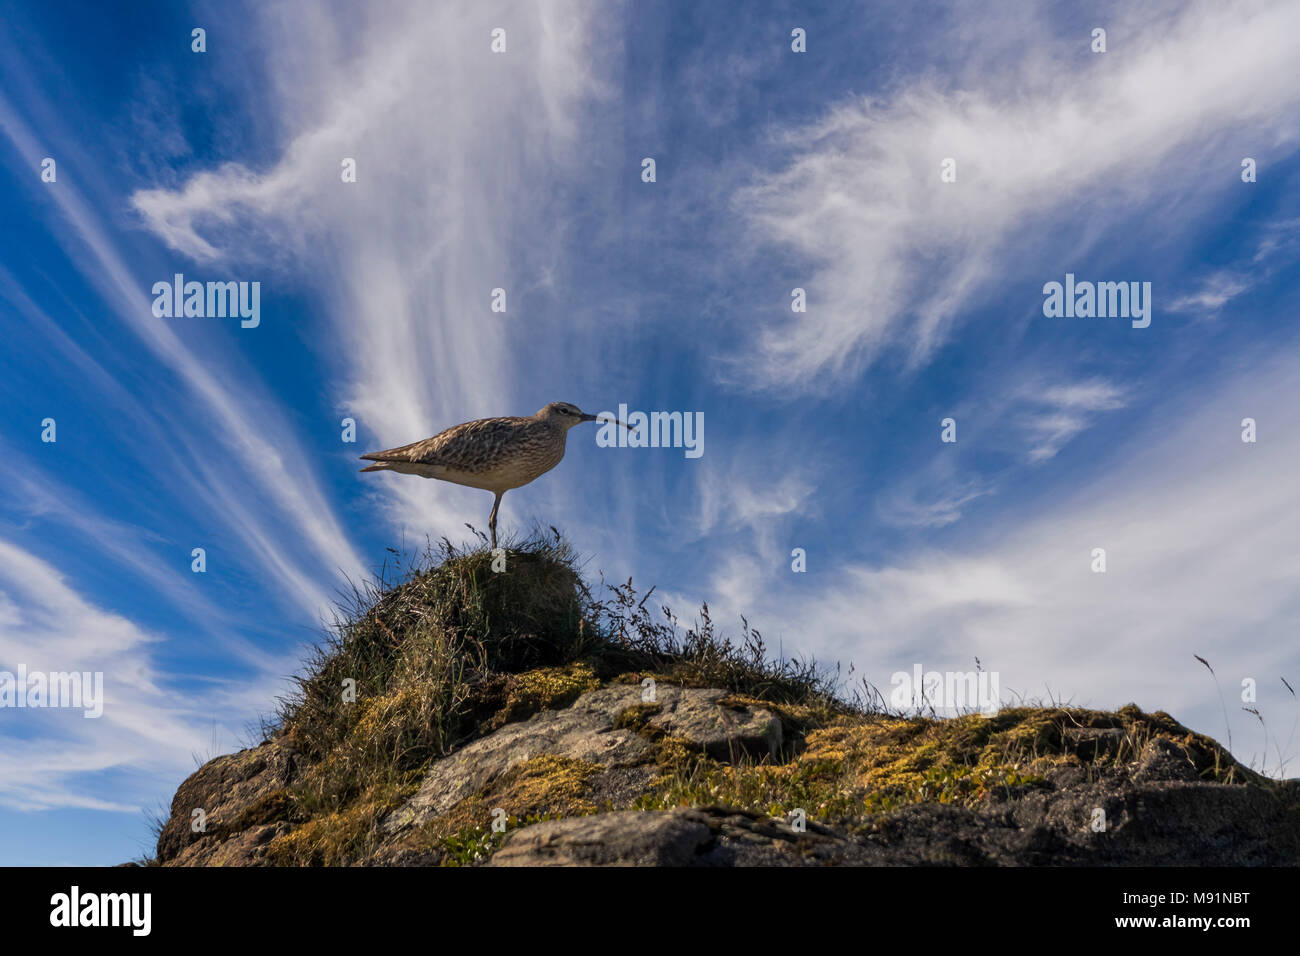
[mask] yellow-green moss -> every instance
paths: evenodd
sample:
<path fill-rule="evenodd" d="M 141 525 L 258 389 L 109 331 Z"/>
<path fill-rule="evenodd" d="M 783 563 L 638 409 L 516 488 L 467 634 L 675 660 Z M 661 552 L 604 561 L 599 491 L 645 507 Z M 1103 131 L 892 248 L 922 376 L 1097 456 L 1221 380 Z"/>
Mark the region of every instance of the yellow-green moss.
<path fill-rule="evenodd" d="M 882 716 L 838 716 L 808 732 L 804 749 L 787 763 L 756 762 L 721 763 L 683 748 L 661 750 L 655 790 L 637 802 L 642 809 L 717 803 L 780 816 L 797 807 L 819 819 L 848 821 L 872 816 L 916 802 L 974 805 L 993 796 L 1046 785 L 1047 772 L 1070 765 L 1097 772 L 1133 762 L 1151 738 L 1162 735 L 1186 749 L 1202 777 L 1226 783 L 1263 780 L 1240 766 L 1211 739 L 1191 732 L 1161 712 L 1148 715 L 1131 705 L 1116 713 L 1070 708 L 1008 708 L 990 717 L 971 715 L 950 719 L 906 718 Z M 746 705 L 772 706 L 746 697 Z"/>
<path fill-rule="evenodd" d="M 475 862 L 487 856 L 499 846 L 505 834 L 492 832 L 493 811 L 504 810 L 506 831 L 541 820 L 593 814 L 600 809 L 589 796 L 588 779 L 602 771 L 600 766 L 567 757 L 544 755 L 520 763 L 503 774 L 482 790 L 458 802 L 446 812 L 422 825 L 403 840 L 402 848 L 435 852 L 446 865 L 458 865 Z"/>
<path fill-rule="evenodd" d="M 338 866 L 350 863 L 376 844 L 376 827 L 387 814 L 401 805 L 410 794 L 410 788 L 374 787 L 341 810 L 316 816 L 287 833 L 276 837 L 268 846 L 267 856 L 277 866 Z"/>
<path fill-rule="evenodd" d="M 237 833 L 253 827 L 281 821 L 290 821 L 300 818 L 301 812 L 294 794 L 288 788 L 281 788 L 269 792 L 248 806 L 227 828 L 229 833 Z"/>
<path fill-rule="evenodd" d="M 704 687 L 708 685 L 700 680 L 689 672 L 675 673 L 644 671 L 630 671 L 618 675 L 611 679 L 611 683 L 626 685 L 640 685 L 645 679 L 651 679 L 657 684 L 668 686 L 691 687 Z"/>
<path fill-rule="evenodd" d="M 562 708 L 569 705 L 583 693 L 598 688 L 600 683 L 590 664 L 580 661 L 560 667 L 539 668 L 513 676 L 508 680 L 504 706 L 482 727 L 482 731 L 490 731 L 507 723 L 525 719 L 542 710 Z"/>
<path fill-rule="evenodd" d="M 637 732 L 644 731 L 650 719 L 662 713 L 662 705 L 657 703 L 638 703 L 624 708 L 615 715 L 614 724 L 615 729 L 630 729 Z"/>
<path fill-rule="evenodd" d="M 404 842 L 404 848 L 434 850 L 451 864 L 471 862 L 498 846 L 501 838 L 485 825 L 496 808 L 505 809 L 508 830 L 542 819 L 590 814 L 598 809 L 587 795 L 586 779 L 601 771 L 601 767 L 564 757 L 545 755 L 516 765 L 496 780 L 491 786 L 457 803 L 448 812 L 429 822 Z M 338 811 L 319 814 L 286 834 L 277 837 L 268 848 L 268 857 L 278 865 L 315 866 L 343 865 L 358 859 L 378 844 L 378 823 L 413 794 L 415 784 L 398 787 L 376 787 Z"/>

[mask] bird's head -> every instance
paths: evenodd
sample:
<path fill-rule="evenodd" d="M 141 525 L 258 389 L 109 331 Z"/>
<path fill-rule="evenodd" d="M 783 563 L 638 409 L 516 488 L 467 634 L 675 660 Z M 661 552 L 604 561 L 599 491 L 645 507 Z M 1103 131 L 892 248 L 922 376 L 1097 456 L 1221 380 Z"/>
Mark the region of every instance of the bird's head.
<path fill-rule="evenodd" d="M 584 413 L 577 407 L 569 403 L 561 402 L 555 402 L 549 404 L 540 410 L 535 417 L 567 429 L 584 422 L 599 420 L 597 415 Z M 601 421 L 613 421 L 625 427 L 630 427 L 625 424 L 614 419 L 610 416 Z"/>

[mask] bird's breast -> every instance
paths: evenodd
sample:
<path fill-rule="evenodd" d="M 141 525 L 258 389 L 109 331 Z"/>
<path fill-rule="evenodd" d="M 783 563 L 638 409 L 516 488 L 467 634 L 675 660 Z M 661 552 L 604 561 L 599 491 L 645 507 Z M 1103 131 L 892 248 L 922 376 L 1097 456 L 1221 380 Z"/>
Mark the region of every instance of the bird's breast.
<path fill-rule="evenodd" d="M 525 485 L 556 466 L 563 458 L 565 449 L 564 436 L 560 435 L 558 440 L 545 432 L 519 435 L 514 441 L 506 443 L 484 461 L 475 463 L 476 467 L 458 467 L 449 464 L 437 466 L 433 476 L 451 482 L 498 492 Z"/>

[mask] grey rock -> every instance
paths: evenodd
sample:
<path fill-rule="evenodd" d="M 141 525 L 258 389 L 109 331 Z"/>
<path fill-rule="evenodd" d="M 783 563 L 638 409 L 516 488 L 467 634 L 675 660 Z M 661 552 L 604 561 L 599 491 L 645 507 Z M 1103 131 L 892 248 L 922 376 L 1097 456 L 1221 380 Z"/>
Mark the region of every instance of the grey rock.
<path fill-rule="evenodd" d="M 1066 729 L 1063 733 L 1063 743 L 1083 761 L 1091 763 L 1103 757 L 1114 756 L 1119 752 L 1126 734 L 1122 729 L 1113 728 L 1075 727 Z"/>
<path fill-rule="evenodd" d="M 1256 787 L 1170 782 L 1137 787 L 1116 773 L 1114 779 L 1061 791 L 1036 792 L 1014 800 L 979 808 L 927 803 L 896 809 L 864 834 L 845 834 L 808 820 L 806 832 L 795 832 L 788 822 L 730 808 L 704 807 L 647 812 L 622 811 L 541 823 L 511 833 L 490 865 L 837 866 L 906 866 L 1289 865 L 1300 865 L 1300 844 L 1295 823 L 1295 794 L 1281 797 Z M 1094 833 L 1090 825 L 1095 806 L 1106 810 L 1106 830 Z M 660 851 L 646 846 L 655 840 L 664 841 Z"/>
<path fill-rule="evenodd" d="M 1161 737 L 1154 737 L 1145 745 L 1133 771 L 1132 777 L 1135 781 L 1176 780 L 1193 782 L 1199 779 L 1194 762 L 1186 749 L 1171 740 Z"/>
<path fill-rule="evenodd" d="M 700 849 L 712 841 L 710 827 L 679 812 L 623 811 L 538 823 L 514 832 L 492 858 L 490 866 L 685 866 L 693 862 Z"/>
<path fill-rule="evenodd" d="M 248 813 L 261 801 L 287 786 L 293 780 L 296 768 L 293 753 L 283 741 L 273 741 L 254 748 L 216 758 L 205 764 L 181 784 L 173 799 L 169 818 L 160 831 L 157 848 L 157 859 L 162 864 L 188 865 L 203 864 L 234 833 L 241 832 Z M 258 862 L 262 856 L 262 843 L 244 841 L 238 844 L 255 857 L 245 862 Z M 203 810 L 205 826 L 199 833 L 191 829 L 194 810 Z M 230 849 L 224 862 L 238 862 Z"/>
<path fill-rule="evenodd" d="M 645 719 L 645 731 L 615 726 L 618 716 L 628 708 L 641 704 L 640 686 L 612 684 L 580 695 L 571 706 L 558 711 L 543 711 L 522 722 L 509 724 L 435 763 L 411 800 L 384 820 L 383 831 L 391 835 L 420 824 L 484 788 L 514 766 L 543 755 L 565 757 L 608 768 L 630 767 L 647 762 L 652 756 L 651 737 L 658 732 L 685 738 L 698 747 L 725 760 L 742 754 L 766 756 L 778 752 L 783 739 L 780 720 L 765 708 L 729 708 L 718 703 L 728 692 L 717 689 L 699 689 L 660 685 L 657 689 L 658 712 Z"/>
<path fill-rule="evenodd" d="M 870 852 L 848 837 L 812 823 L 803 831 L 795 831 L 788 822 L 720 806 L 656 811 L 620 811 L 539 823 L 513 832 L 490 861 L 491 866 L 764 866 L 849 865 L 871 863 Z"/>
<path fill-rule="evenodd" d="M 180 866 L 233 866 L 266 865 L 266 848 L 276 836 L 289 832 L 289 825 L 283 822 L 256 825 L 232 834 L 224 840 L 218 835 L 205 836 L 198 841 L 187 846 L 169 865 Z"/>

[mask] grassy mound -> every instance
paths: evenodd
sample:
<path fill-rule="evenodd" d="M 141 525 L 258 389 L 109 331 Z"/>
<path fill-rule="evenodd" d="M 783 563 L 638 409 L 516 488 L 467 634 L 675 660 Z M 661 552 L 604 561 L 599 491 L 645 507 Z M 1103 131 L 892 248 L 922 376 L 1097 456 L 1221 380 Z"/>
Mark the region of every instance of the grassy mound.
<path fill-rule="evenodd" d="M 460 549 L 447 541 L 413 565 L 394 564 L 369 585 L 355 589 L 324 644 L 316 649 L 297 687 L 265 730 L 267 738 L 287 737 L 304 769 L 286 799 L 293 809 L 283 816 L 297 826 L 271 846 L 271 857 L 282 864 L 330 864 L 350 862 L 372 848 L 375 823 L 413 794 L 428 764 L 466 741 L 544 709 L 560 707 L 606 680 L 638 681 L 643 677 L 695 687 L 718 687 L 826 715 L 851 709 L 835 697 L 833 675 L 821 673 L 813 661 L 769 661 L 761 635 L 745 625 L 740 645 L 716 634 L 706 605 L 697 624 L 683 627 L 667 607 L 651 609 L 629 582 L 603 587 L 605 597 L 592 595 L 569 545 L 555 532 L 509 546 L 502 569 L 487 549 Z"/>

